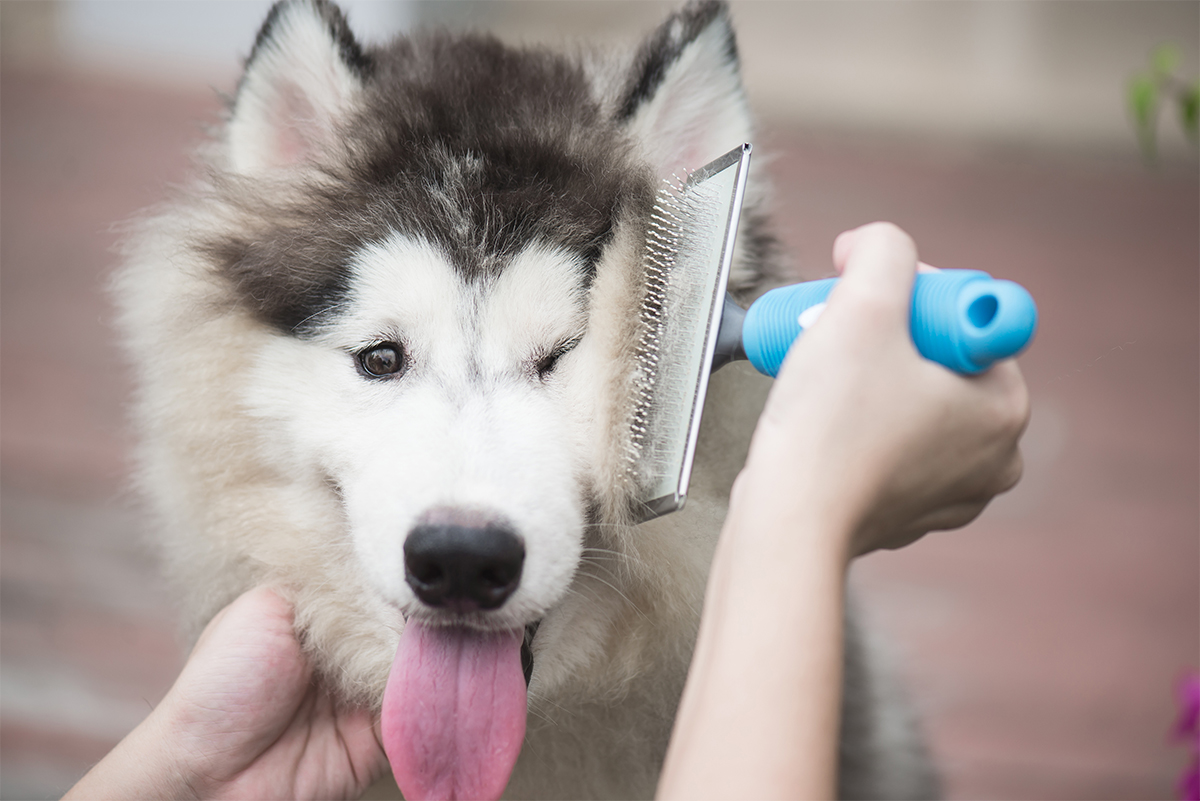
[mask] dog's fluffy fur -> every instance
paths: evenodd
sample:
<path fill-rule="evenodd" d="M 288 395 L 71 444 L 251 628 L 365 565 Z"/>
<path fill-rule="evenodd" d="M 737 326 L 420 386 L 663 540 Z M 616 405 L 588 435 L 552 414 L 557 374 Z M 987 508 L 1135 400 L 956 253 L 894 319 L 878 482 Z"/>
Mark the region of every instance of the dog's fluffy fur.
<path fill-rule="evenodd" d="M 468 614 L 459 622 L 482 628 L 535 627 L 527 741 L 507 792 L 514 797 L 639 797 L 652 795 L 691 653 L 713 544 L 767 384 L 736 364 L 713 377 L 687 509 L 644 525 L 630 525 L 631 489 L 625 467 L 646 216 L 660 178 L 698 166 L 753 137 L 727 10 L 718 2 L 689 3 L 627 55 L 514 49 L 486 36 L 414 35 L 375 50 L 360 46 L 337 7 L 324 0 L 288 0 L 274 7 L 258 35 L 220 135 L 203 150 L 199 175 L 176 200 L 149 216 L 130 239 L 116 291 L 128 350 L 139 370 L 140 483 L 156 512 L 163 553 L 194 629 L 252 584 L 272 583 L 294 600 L 303 641 L 320 674 L 346 701 L 378 707 L 405 617 L 437 618 L 406 586 L 402 547 L 406 533 L 434 509 L 462 509 L 503 520 L 525 541 L 526 559 L 520 588 L 500 609 Z M 929 776 L 908 732 L 863 669 L 856 638 L 850 637 L 841 793 L 846 797 L 922 795 Z M 784 279 L 764 223 L 761 188 L 752 187 L 730 288 L 745 301 Z M 381 379 L 364 372 L 362 354 L 383 342 L 394 346 L 403 368 Z"/>

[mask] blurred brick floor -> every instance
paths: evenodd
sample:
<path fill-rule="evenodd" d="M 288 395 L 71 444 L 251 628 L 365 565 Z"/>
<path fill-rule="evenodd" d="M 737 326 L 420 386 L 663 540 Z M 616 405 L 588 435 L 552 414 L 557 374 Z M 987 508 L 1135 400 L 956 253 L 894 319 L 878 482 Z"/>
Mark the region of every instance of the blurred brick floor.
<path fill-rule="evenodd" d="M 1148 171 L 1137 164 L 1058 154 L 983 153 L 934 145 L 906 146 L 778 130 L 763 143 L 776 152 L 778 220 L 802 272 L 824 274 L 832 238 L 841 229 L 880 217 L 894 220 L 913 232 L 930 264 L 983 269 L 1024 283 L 1039 301 L 1043 322 L 1036 345 L 1022 361 L 1035 402 L 1024 483 L 965 531 L 934 536 L 918 547 L 865 559 L 855 571 L 870 613 L 888 633 L 921 707 L 953 798 L 1167 798 L 1185 756 L 1166 739 L 1173 715 L 1172 684 L 1184 669 L 1200 663 L 1200 318 L 1200 188 L 1195 167 Z M 218 110 L 212 93 L 180 94 L 75 77 L 5 73 L 0 91 L 0 366 L 2 370 L 2 493 L 0 497 L 0 797 L 55 798 L 161 698 L 180 662 L 169 605 L 139 540 L 137 517 L 122 490 L 129 438 L 122 424 L 129 379 L 114 346 L 103 287 L 113 264 L 114 223 L 164 196 L 164 185 L 187 174 L 186 150 Z"/>

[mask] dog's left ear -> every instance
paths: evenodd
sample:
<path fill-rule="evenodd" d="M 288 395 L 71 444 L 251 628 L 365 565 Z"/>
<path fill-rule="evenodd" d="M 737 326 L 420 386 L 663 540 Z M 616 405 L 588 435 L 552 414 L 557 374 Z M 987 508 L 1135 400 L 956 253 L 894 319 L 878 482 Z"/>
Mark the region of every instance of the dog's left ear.
<path fill-rule="evenodd" d="M 736 43 L 726 4 L 718 0 L 693 0 L 666 20 L 640 47 L 617 112 L 618 120 L 625 124 L 660 178 L 697 168 L 752 138 L 752 124 L 740 76 Z"/>
<path fill-rule="evenodd" d="M 280 0 L 271 9 L 258 34 L 237 91 L 227 133 L 229 164 L 235 172 L 260 175 L 273 169 L 295 165 L 329 152 L 337 144 L 339 128 L 355 110 L 372 63 L 350 30 L 342 11 L 329 0 Z"/>

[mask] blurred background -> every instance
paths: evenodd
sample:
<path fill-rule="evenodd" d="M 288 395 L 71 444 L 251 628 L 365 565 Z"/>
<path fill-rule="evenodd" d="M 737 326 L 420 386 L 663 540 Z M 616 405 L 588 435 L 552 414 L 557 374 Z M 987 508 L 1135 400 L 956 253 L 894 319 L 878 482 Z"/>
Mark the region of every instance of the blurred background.
<path fill-rule="evenodd" d="M 824 276 L 834 235 L 872 219 L 892 219 L 913 233 L 927 263 L 981 269 L 1024 283 L 1039 302 L 1043 327 L 1022 364 L 1034 401 L 1025 480 L 964 531 L 928 537 L 919 547 L 863 559 L 853 576 L 865 607 L 909 683 L 952 798 L 1169 798 L 1188 755 L 1171 737 L 1177 680 L 1200 663 L 1200 172 L 1174 108 L 1162 108 L 1154 163 L 1144 159 L 1127 110 L 1128 86 L 1163 42 L 1176 47 L 1175 74 L 1196 81 L 1200 7 L 1194 0 L 1119 2 L 836 2 L 732 2 L 746 85 L 761 122 L 755 169 L 773 172 L 778 229 L 800 277 Z M 114 343 L 106 291 L 121 223 L 188 176 L 188 152 L 220 118 L 220 92 L 230 92 L 269 2 L 7 1 L 0 3 L 0 447 L 0 798 L 57 798 L 159 701 L 182 662 L 172 611 L 125 484 L 131 438 L 124 412 L 131 379 Z M 354 28 L 369 42 L 424 26 L 486 29 L 515 44 L 584 39 L 632 48 L 671 9 L 670 2 L 344 2 Z"/>

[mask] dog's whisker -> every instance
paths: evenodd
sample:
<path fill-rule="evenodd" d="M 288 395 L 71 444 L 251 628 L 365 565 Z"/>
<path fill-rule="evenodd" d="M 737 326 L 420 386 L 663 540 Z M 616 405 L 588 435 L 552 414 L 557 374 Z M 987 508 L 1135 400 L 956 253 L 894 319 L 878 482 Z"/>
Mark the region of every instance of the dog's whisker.
<path fill-rule="evenodd" d="M 625 569 L 638 566 L 632 559 L 623 554 L 599 552 L 595 553 L 585 551 L 581 556 L 581 561 L 588 563 L 600 565 L 615 565 L 620 568 Z"/>
<path fill-rule="evenodd" d="M 329 305 L 314 312 L 297 323 L 293 327 L 294 332 L 303 329 L 306 324 L 313 320 L 324 316 L 330 313 L 349 306 L 348 302 L 340 302 Z"/>
<path fill-rule="evenodd" d="M 633 557 L 626 552 L 595 546 L 586 546 L 581 550 L 585 555 L 592 554 L 597 554 L 614 557 L 620 559 L 632 559 Z"/>
<path fill-rule="evenodd" d="M 604 555 L 614 559 L 636 564 L 642 564 L 643 560 L 639 556 L 628 551 L 618 550 L 596 546 L 586 546 L 581 550 L 585 556 L 592 554 Z"/>
<path fill-rule="evenodd" d="M 536 703 L 552 707 L 556 710 L 562 713 L 563 717 L 568 718 L 574 718 L 578 717 L 578 712 L 558 703 L 543 695 L 539 695 L 536 699 Z M 555 726 L 561 726 L 563 722 L 559 719 L 553 718 L 543 711 L 538 710 L 542 719 Z"/>
<path fill-rule="evenodd" d="M 597 575 L 588 573 L 581 570 L 578 575 L 602 583 L 610 589 L 629 605 L 630 608 L 646 621 L 649 622 L 650 618 L 627 594 L 614 584 Z"/>
<path fill-rule="evenodd" d="M 593 549 L 585 548 L 581 559 L 582 563 L 593 564 L 604 570 L 616 580 L 626 581 L 633 575 L 648 570 L 649 566 L 643 559 L 636 555 L 625 552 L 613 551 L 606 549 Z M 608 567 L 615 563 L 616 568 Z"/>
<path fill-rule="evenodd" d="M 547 726 L 554 727 L 558 727 L 560 724 L 544 712 L 538 709 L 532 703 L 527 706 L 527 714 L 531 717 L 536 718 Z M 530 728 L 544 728 L 539 726 Z"/>
<path fill-rule="evenodd" d="M 620 582 L 628 575 L 629 571 L 628 565 L 622 564 L 617 564 L 614 568 L 602 563 L 602 561 L 586 557 L 582 564 L 587 564 L 595 567 L 596 569 L 601 570 L 614 581 Z"/>

